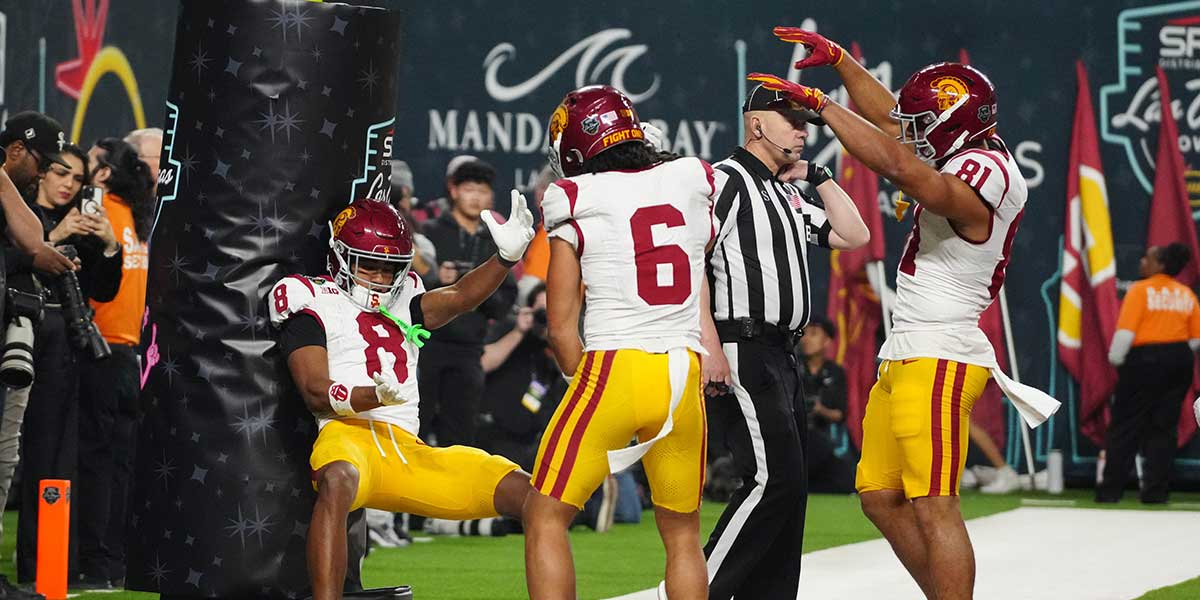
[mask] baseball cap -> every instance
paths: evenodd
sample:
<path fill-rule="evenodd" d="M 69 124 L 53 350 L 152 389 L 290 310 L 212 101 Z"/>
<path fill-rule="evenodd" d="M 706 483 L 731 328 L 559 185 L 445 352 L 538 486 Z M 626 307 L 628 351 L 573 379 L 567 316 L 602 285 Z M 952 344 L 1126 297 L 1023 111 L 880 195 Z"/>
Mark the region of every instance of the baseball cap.
<path fill-rule="evenodd" d="M 458 168 L 467 163 L 474 162 L 478 160 L 477 156 L 463 154 L 465 155 L 458 155 L 452 158 L 448 163 L 445 177 L 449 178 L 454 175 Z"/>
<path fill-rule="evenodd" d="M 780 91 L 767 89 L 762 83 L 752 89 L 743 103 L 742 108 L 743 113 L 751 111 L 769 110 L 788 113 L 803 121 L 812 123 L 819 126 L 824 126 L 825 122 L 816 112 L 806 108 L 798 108 Z"/>
<path fill-rule="evenodd" d="M 0 145 L 6 146 L 12 142 L 19 140 L 48 160 L 68 168 L 71 168 L 61 157 L 62 148 L 67 144 L 61 124 L 56 120 L 42 113 L 34 111 L 23 111 L 13 115 L 5 122 L 3 132 L 0 132 Z"/>

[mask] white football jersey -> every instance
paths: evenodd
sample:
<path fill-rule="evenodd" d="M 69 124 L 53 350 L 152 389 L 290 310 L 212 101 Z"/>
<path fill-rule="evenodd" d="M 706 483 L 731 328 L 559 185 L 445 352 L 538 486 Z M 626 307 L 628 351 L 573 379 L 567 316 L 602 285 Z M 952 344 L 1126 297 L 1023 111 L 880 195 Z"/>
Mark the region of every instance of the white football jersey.
<path fill-rule="evenodd" d="M 419 399 L 416 372 L 419 351 L 395 324 L 379 313 L 364 310 L 354 303 L 330 279 L 292 275 L 284 278 L 274 286 L 269 299 L 271 322 L 278 327 L 295 314 L 309 314 L 316 318 L 325 331 L 330 379 L 351 388 L 358 386 L 376 386 L 372 376 L 381 372 L 390 372 L 407 392 L 404 396 L 410 400 L 402 405 L 380 407 L 359 413 L 354 417 L 392 423 L 417 436 L 419 427 Z M 409 280 L 397 293 L 398 297 L 388 312 L 411 324 L 410 306 L 413 299 L 425 291 L 421 279 L 409 271 Z M 343 418 L 323 416 L 317 419 L 321 428 L 331 418 Z"/>
<path fill-rule="evenodd" d="M 978 326 L 980 316 L 995 298 L 1004 281 L 1014 239 L 1027 199 L 1027 185 L 1011 155 L 1005 150 L 988 148 L 961 151 L 946 162 L 940 171 L 959 177 L 974 189 L 991 210 L 992 218 L 987 239 L 976 243 L 959 235 L 948 220 L 918 206 L 914 216 L 914 223 L 898 268 L 892 334 L 881 349 L 880 358 L 894 360 L 921 357 L 943 358 L 990 367 L 995 361 L 992 347 Z"/>
<path fill-rule="evenodd" d="M 711 207 L 714 191 L 712 166 L 697 158 L 681 158 L 638 171 L 589 174 L 562 179 L 549 186 L 541 203 L 548 235 L 569 241 L 579 255 L 586 302 L 583 337 L 586 350 L 638 349 L 655 354 L 685 347 L 703 353 L 700 341 L 700 296 L 705 265 L 705 247 L 714 235 Z"/>

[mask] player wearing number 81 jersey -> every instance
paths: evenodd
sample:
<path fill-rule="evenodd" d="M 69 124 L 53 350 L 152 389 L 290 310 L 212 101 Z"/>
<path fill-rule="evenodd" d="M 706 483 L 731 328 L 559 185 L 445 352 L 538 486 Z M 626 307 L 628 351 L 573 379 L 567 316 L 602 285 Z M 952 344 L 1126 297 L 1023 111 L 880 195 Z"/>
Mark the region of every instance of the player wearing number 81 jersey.
<path fill-rule="evenodd" d="M 549 128 L 551 163 L 563 178 L 549 186 L 541 204 L 552 247 L 547 286 L 550 342 L 561 370 L 574 376 L 541 441 L 532 481 L 536 491 L 526 503 L 526 570 L 531 599 L 575 597 L 573 568 L 566 533 L 573 516 L 608 475 L 643 459 L 667 553 L 667 588 L 672 599 L 706 598 L 707 578 L 700 548 L 698 511 L 704 478 L 706 425 L 700 389 L 701 311 L 708 298 L 704 276 L 705 249 L 714 235 L 711 213 L 713 171 L 703 160 L 660 154 L 648 144 L 631 102 L 620 92 L 608 86 L 588 86 L 569 93 L 551 117 Z M 579 334 L 579 314 L 584 301 L 582 341 Z M 632 437 L 641 443 L 626 449 Z"/>
<path fill-rule="evenodd" d="M 862 117 L 830 100 L 821 91 L 767 75 L 753 74 L 749 77 L 786 93 L 796 102 L 820 113 L 847 151 L 918 203 L 912 230 L 899 264 L 892 331 L 880 352 L 879 379 L 871 391 L 863 421 L 863 444 L 856 482 L 864 512 L 880 530 L 928 598 L 972 598 L 975 570 L 973 550 L 963 522 L 957 496 L 967 448 L 969 416 L 990 375 L 1031 427 L 1045 421 L 1060 404 L 1042 392 L 1010 380 L 998 368 L 991 345 L 977 324 L 980 316 L 1000 292 L 1027 197 L 1026 184 L 1006 145 L 997 135 L 997 92 L 988 77 L 968 64 L 940 63 L 921 68 L 909 78 L 896 97 L 835 43 L 814 32 L 779 26 L 774 33 L 783 40 L 806 45 L 810 55 L 794 66 L 799 69 L 829 64 L 837 71 Z"/>
<path fill-rule="evenodd" d="M 349 512 L 362 506 L 449 519 L 474 519 L 504 514 L 520 518 L 530 478 L 507 459 L 464 446 L 432 448 L 417 440 L 419 399 L 415 373 L 418 350 L 430 334 L 422 326 L 435 329 L 476 306 L 495 291 L 533 238 L 533 219 L 522 196 L 514 191 L 509 221 L 500 225 L 489 211 L 483 215 L 499 253 L 451 285 L 426 293 L 419 278 L 408 271 L 414 254 L 410 230 L 393 207 L 380 201 L 358 200 L 340 212 L 331 224 L 328 277 L 289 276 L 282 279 L 270 292 L 271 321 L 280 328 L 279 344 L 300 394 L 321 426 L 310 459 L 317 499 L 308 531 L 308 564 L 315 599 L 340 598 L 347 564 L 346 519 Z"/>

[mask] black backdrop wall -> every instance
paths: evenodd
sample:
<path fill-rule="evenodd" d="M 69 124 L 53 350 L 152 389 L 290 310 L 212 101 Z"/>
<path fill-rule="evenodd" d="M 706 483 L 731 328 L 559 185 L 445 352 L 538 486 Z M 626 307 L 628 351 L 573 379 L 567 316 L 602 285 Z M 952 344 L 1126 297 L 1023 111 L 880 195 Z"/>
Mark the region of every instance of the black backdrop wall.
<path fill-rule="evenodd" d="M 366 106 L 387 107 L 368 93 L 373 59 L 377 78 L 395 77 L 406 90 L 395 111 L 395 154 L 413 165 L 418 197 L 438 197 L 446 161 L 457 153 L 472 153 L 500 167 L 500 187 L 525 184 L 540 165 L 544 121 L 565 90 L 588 82 L 614 83 L 633 94 L 642 115 L 663 125 L 676 151 L 718 160 L 739 141 L 740 68 L 787 73 L 795 49 L 775 41 L 769 31 L 774 24 L 807 25 L 845 44 L 858 41 L 870 67 L 894 88 L 923 63 L 958 59 L 962 50 L 998 84 L 1001 129 L 1030 183 L 1029 213 L 1017 238 L 1007 286 L 1023 380 L 1052 391 L 1069 405 L 1035 436 L 1039 456 L 1052 446 L 1065 450 L 1069 475 L 1085 479 L 1094 469 L 1095 448 L 1079 434 L 1070 405 L 1075 391 L 1053 355 L 1067 155 L 1075 89 L 1073 62 L 1081 57 L 1088 67 L 1100 128 L 1120 278 L 1134 279 L 1144 240 L 1157 130 L 1156 96 L 1146 87 L 1156 63 L 1165 66 L 1179 110 L 1180 146 L 1188 163 L 1200 166 L 1200 47 L 1195 43 L 1200 1 L 1005 2 L 986 0 L 949 4 L 932 0 L 844 0 L 838 3 L 663 1 L 648 10 L 645 2 L 564 3 L 535 0 L 513 3 L 472 0 L 460 3 L 406 2 L 406 37 L 392 54 L 392 68 L 360 38 L 353 69 L 326 74 L 314 57 L 289 56 L 312 90 L 322 76 L 339 78 L 332 95 L 366 94 Z M 270 150 L 298 139 L 318 139 L 327 119 L 342 136 L 350 118 L 364 131 L 371 119 L 346 116 L 345 105 L 305 106 L 304 122 L 287 124 L 288 100 L 249 107 L 226 101 L 223 90 L 201 84 L 229 76 L 230 58 L 215 40 L 185 44 L 170 87 L 177 3 L 159 0 L 0 0 L 0 49 L 4 54 L 0 111 L 44 107 L 86 141 L 143 124 L 170 124 L 165 105 L 170 88 L 185 93 L 182 101 L 231 113 L 197 117 L 210 138 L 219 119 L 244 113 L 247 125 L 201 145 L 178 131 L 171 151 L 182 193 L 163 207 L 154 240 L 151 299 L 172 321 L 157 323 L 159 334 L 225 350 L 204 361 L 172 351 L 151 368 L 148 398 L 181 411 L 194 411 L 200 394 L 265 395 L 288 380 L 261 355 L 271 348 L 261 306 L 242 304 L 275 271 L 312 265 L 320 244 L 319 212 L 340 199 L 320 195 L 351 182 L 349 156 L 315 160 L 317 149 L 275 161 Z M 248 474 L 290 465 L 298 474 L 283 492 L 221 483 L 222 493 L 244 499 L 225 501 L 233 513 L 205 525 L 237 546 L 251 547 L 304 524 L 254 511 L 253 498 L 306 493 L 302 452 L 269 442 L 308 426 L 301 406 L 281 404 L 272 412 L 250 403 L 243 414 L 204 413 L 197 428 L 156 442 L 167 448 L 195 447 L 221 458 L 217 430 L 238 432 Z M 261 43 L 235 31 L 243 88 L 258 45 L 264 55 L 294 45 L 326 47 L 332 24 L 268 14 L 259 21 Z M 184 455 L 142 485 L 161 490 L 179 480 L 214 486 Z M 891 273 L 908 225 L 885 218 Z M 1200 441 L 1193 440 L 1178 461 L 1183 476 L 1200 477 Z M 195 566 L 172 562 L 162 553 L 163 581 L 189 578 Z M 831 161 L 837 150 L 820 131 L 810 142 L 809 156 Z M 310 193 L 321 190 L 303 215 L 290 212 L 289 194 Z M 834 75 L 818 71 L 803 79 L 838 94 Z M 245 159 L 233 139 L 255 139 L 264 144 Z M 205 240 L 199 222 L 236 234 Z M 269 187 L 274 177 L 294 177 L 294 191 Z M 103 75 L 92 90 L 80 85 L 93 67 Z M 196 548 L 194 560 L 232 562 L 232 555 L 207 556 Z M 246 200 L 236 207 L 218 198 L 221 193 Z M 139 122 L 131 95 L 139 99 L 144 119 Z M 193 197 L 184 196 L 189 180 L 199 186 Z M 188 312 L 208 302 L 221 310 Z M 402 3 L 377 0 L 370 4 L 400 8 Z M 206 105 L 211 88 L 219 98 Z M 891 214 L 886 196 L 879 208 Z"/>
<path fill-rule="evenodd" d="M 184 595 L 237 597 L 301 595 L 307 587 L 304 544 L 313 498 L 307 455 L 315 436 L 314 421 L 298 398 L 272 340 L 262 298 L 286 273 L 323 273 L 325 223 L 352 199 L 387 189 L 400 57 L 400 13 L 346 5 L 245 0 L 184 0 L 175 35 L 175 58 L 168 94 L 159 206 L 153 233 L 145 340 L 148 372 L 142 395 L 146 410 L 138 452 L 129 534 L 129 584 L 132 588 Z"/>

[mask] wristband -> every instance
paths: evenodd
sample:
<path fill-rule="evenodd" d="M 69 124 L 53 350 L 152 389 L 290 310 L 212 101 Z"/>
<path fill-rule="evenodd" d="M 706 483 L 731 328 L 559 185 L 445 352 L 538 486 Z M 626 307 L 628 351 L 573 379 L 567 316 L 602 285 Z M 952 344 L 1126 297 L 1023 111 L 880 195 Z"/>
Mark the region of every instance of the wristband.
<path fill-rule="evenodd" d="M 343 416 L 352 416 L 356 414 L 350 402 L 350 388 L 340 383 L 334 382 L 329 387 L 327 393 L 330 405 L 336 414 Z"/>
<path fill-rule="evenodd" d="M 518 263 L 519 261 L 509 261 L 504 258 L 497 252 L 496 257 L 500 263 L 502 265 L 506 268 L 510 269 Z"/>
<path fill-rule="evenodd" d="M 834 178 L 831 171 L 828 167 L 813 162 L 809 162 L 807 175 L 804 180 L 816 187 Z"/>

